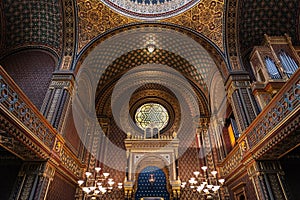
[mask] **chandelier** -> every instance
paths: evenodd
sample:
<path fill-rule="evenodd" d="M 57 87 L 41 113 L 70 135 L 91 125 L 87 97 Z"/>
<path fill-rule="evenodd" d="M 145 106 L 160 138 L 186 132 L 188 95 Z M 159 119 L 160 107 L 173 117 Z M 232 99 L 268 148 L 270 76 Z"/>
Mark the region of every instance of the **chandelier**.
<path fill-rule="evenodd" d="M 218 196 L 218 192 L 223 185 L 225 181 L 225 179 L 218 179 L 217 176 L 217 171 L 211 171 L 210 174 L 207 170 L 207 166 L 203 166 L 200 168 L 204 171 L 202 173 L 198 171 L 193 172 L 194 176 L 189 179 L 188 183 L 186 182 L 182 182 L 180 187 L 184 189 L 189 184 L 189 188 L 200 193 L 201 196 L 206 199 L 213 199 Z"/>
<path fill-rule="evenodd" d="M 84 193 L 84 196 L 89 198 L 90 199 L 95 199 L 99 198 L 105 194 L 106 193 L 110 193 L 115 187 L 115 183 L 112 178 L 108 178 L 110 174 L 105 172 L 101 174 L 101 168 L 96 166 L 95 171 L 91 172 L 85 172 L 85 180 L 78 180 L 79 187 L 81 188 Z M 121 189 L 123 185 L 122 183 L 118 183 L 117 186 L 118 189 Z"/>

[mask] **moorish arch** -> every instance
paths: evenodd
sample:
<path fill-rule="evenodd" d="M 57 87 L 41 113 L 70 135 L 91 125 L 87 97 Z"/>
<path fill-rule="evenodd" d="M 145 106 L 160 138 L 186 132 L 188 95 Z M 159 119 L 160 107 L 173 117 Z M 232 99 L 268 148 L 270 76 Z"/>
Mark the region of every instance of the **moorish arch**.
<path fill-rule="evenodd" d="M 136 154 L 128 154 L 127 141 L 135 143 L 134 139 L 141 139 L 143 135 L 141 130 L 137 127 L 134 116 L 138 108 L 146 103 L 157 103 L 167 108 L 170 119 L 165 129 L 160 130 L 160 135 L 158 139 L 162 139 L 165 144 L 159 148 L 165 149 L 165 145 L 175 145 L 171 138 L 180 141 L 180 145 L 167 150 L 157 150 L 161 152 L 167 151 L 172 161 L 172 178 L 167 177 L 169 186 L 176 192 L 174 188 L 180 182 L 179 175 L 185 180 L 201 163 L 214 162 L 210 159 L 205 162 L 206 158 L 197 156 L 200 138 L 196 134 L 202 131 L 199 119 L 208 119 L 207 124 L 211 116 L 211 103 L 216 102 L 210 100 L 210 96 L 218 91 L 211 91 L 217 87 L 211 83 L 216 74 L 221 79 L 219 88 L 224 88 L 224 79 L 228 73 L 222 54 L 216 47 L 205 38 L 183 29 L 175 28 L 169 25 L 162 27 L 152 24 L 148 26 L 126 27 L 107 38 L 102 37 L 94 41 L 81 51 L 76 67 L 76 82 L 84 84 L 75 85 L 73 108 L 73 115 L 76 127 L 85 127 L 85 130 L 81 131 L 81 139 L 86 138 L 87 133 L 90 139 L 86 140 L 87 149 L 91 150 L 91 159 L 88 167 L 92 169 L 98 162 L 106 168 L 114 171 L 114 175 L 118 181 L 126 180 L 135 182 L 133 178 L 122 171 L 128 171 L 128 159 Z M 187 169 L 180 167 L 185 161 L 190 163 Z M 217 98 L 226 99 L 225 96 L 212 95 Z M 151 145 L 151 140 L 145 142 L 145 146 Z M 93 137 L 93 132 L 101 135 Z M 79 95 L 88 92 L 90 95 Z M 172 154 L 175 148 L 178 153 Z M 128 191 L 134 188 L 130 185 Z M 148 50 L 150 45 L 153 50 Z M 205 142 L 201 138 L 201 143 Z"/>
<path fill-rule="evenodd" d="M 114 57 L 117 51 L 124 52 L 120 54 L 123 55 L 131 50 L 140 49 L 144 49 L 146 46 L 145 40 L 153 39 L 152 33 L 157 33 L 166 34 L 170 34 L 166 41 L 161 39 L 156 41 L 160 48 L 166 51 L 170 49 L 163 47 L 170 46 L 173 50 L 169 52 L 177 53 L 178 49 L 185 47 L 186 51 L 191 53 L 188 57 L 193 57 L 192 53 L 194 48 L 197 48 L 197 46 L 202 46 L 200 49 L 205 52 L 203 55 L 209 55 L 212 59 L 219 70 L 224 80 L 226 79 L 230 71 L 230 67 L 228 61 L 226 60 L 224 52 L 208 38 L 200 33 L 186 27 L 164 22 L 165 23 L 151 22 L 141 22 L 139 23 L 131 23 L 112 29 L 100 34 L 83 47 L 78 54 L 76 61 L 73 65 L 72 69 L 77 73 L 77 72 L 85 59 L 96 47 L 100 45 L 104 41 L 106 41 L 116 35 L 118 35 L 122 37 L 126 37 L 133 33 L 144 35 L 143 37 L 139 38 L 130 38 L 130 40 L 124 41 L 118 44 L 118 50 L 115 49 L 112 56 Z M 173 42 L 178 40 L 182 35 L 184 39 L 185 38 L 190 38 L 189 45 L 185 44 L 184 46 L 179 46 L 183 43 L 179 43 Z M 138 48 L 131 47 L 133 40 L 133 39 Z M 109 55 L 107 51 L 107 55 Z M 187 56 L 183 56 L 184 58 Z"/>
<path fill-rule="evenodd" d="M 201 199 L 204 194 L 192 191 L 190 179 L 198 170 L 204 175 L 203 166 L 211 176 L 217 171 L 218 179 L 225 178 L 225 182 L 216 199 L 300 199 L 299 188 L 299 133 L 300 107 L 299 103 L 300 53 L 300 0 L 77 0 L 1 0 L 0 5 L 0 144 L 0 186 L 0 199 L 17 199 L 78 200 L 99 199 L 153 200 L 154 191 L 147 189 L 153 181 L 166 189 L 171 200 Z M 87 172 L 106 176 L 101 172 L 108 172 L 116 183 L 112 191 L 102 195 L 87 193 L 87 189 L 92 191 L 97 182 L 90 183 Z M 136 190 L 140 185 L 146 189 L 137 196 Z M 152 173 L 154 168 L 159 168 L 159 173 Z M 183 182 L 188 182 L 187 187 L 180 187 Z M 123 8 L 118 10 L 112 3 Z M 139 176 L 142 181 L 138 184 Z"/>

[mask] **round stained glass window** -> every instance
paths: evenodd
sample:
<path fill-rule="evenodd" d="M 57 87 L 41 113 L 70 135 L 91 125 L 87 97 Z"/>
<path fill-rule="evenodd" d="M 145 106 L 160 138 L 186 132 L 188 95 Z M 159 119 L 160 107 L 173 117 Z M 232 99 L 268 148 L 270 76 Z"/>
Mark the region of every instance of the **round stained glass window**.
<path fill-rule="evenodd" d="M 144 130 L 151 125 L 152 126 L 154 126 L 160 130 L 162 130 L 167 125 L 169 120 L 169 116 L 167 110 L 161 105 L 157 103 L 148 103 L 144 104 L 136 110 L 135 119 L 136 123 L 140 128 Z"/>

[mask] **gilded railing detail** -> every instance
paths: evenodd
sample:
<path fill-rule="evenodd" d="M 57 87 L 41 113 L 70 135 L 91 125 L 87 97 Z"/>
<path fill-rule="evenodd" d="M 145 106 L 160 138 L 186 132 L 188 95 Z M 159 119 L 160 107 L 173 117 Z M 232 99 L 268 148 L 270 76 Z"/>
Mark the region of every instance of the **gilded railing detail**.
<path fill-rule="evenodd" d="M 33 155 L 29 158 L 40 159 L 45 159 L 49 160 L 63 170 L 68 173 L 73 180 L 77 179 L 82 172 L 83 166 L 81 162 L 65 143 L 64 138 L 52 126 L 34 105 L 6 72 L 0 65 L 0 113 L 2 118 L 8 119 L 7 122 L 13 127 L 18 127 L 18 132 L 11 128 L 7 130 L 2 130 L 2 135 L 0 135 L 3 140 L 3 134 L 6 134 L 23 144 L 27 147 L 26 151 L 30 151 Z M 19 151 L 15 153 L 24 153 Z M 17 149 L 12 149 L 10 150 L 14 151 Z"/>
<path fill-rule="evenodd" d="M 300 108 L 300 68 L 286 83 L 267 106 L 264 109 L 242 134 L 240 138 L 238 139 L 237 144 L 233 149 L 227 156 L 225 160 L 221 163 L 223 176 L 228 175 L 236 169 L 241 165 L 250 162 L 257 150 L 262 145 L 267 141 L 272 142 L 272 138 L 276 137 L 279 133 L 275 132 L 282 124 L 286 122 L 292 117 L 295 112 L 299 112 Z M 274 144 L 270 145 L 274 147 Z"/>
<path fill-rule="evenodd" d="M 294 74 L 293 78 L 288 81 L 286 85 L 288 87 L 283 87 L 279 93 L 274 97 L 270 103 L 266 108 L 257 118 L 258 120 L 254 121 L 251 125 L 248 130 L 246 130 L 244 134 L 247 134 L 248 142 L 250 149 L 252 148 L 265 138 L 267 134 L 276 129 L 278 125 L 286 119 L 295 109 L 299 107 L 300 103 L 300 70 L 298 70 L 296 74 Z"/>
<path fill-rule="evenodd" d="M 46 121 L 42 115 L 36 108 L 28 99 L 26 96 L 7 74 L 0 65 L 0 103 L 5 108 L 26 127 L 37 137 L 49 148 L 52 149 L 54 144 L 56 135 L 55 131 L 50 124 Z"/>

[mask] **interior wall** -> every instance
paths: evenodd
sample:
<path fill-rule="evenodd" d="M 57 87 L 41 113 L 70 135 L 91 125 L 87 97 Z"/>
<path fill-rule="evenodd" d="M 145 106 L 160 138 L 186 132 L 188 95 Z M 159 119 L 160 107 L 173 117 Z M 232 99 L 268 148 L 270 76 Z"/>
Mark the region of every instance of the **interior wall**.
<path fill-rule="evenodd" d="M 49 54 L 43 51 L 39 50 L 25 50 L 10 55 L 1 60 L 0 59 L 0 64 L 29 98 L 38 109 L 40 109 L 42 105 L 43 101 L 51 80 L 52 74 L 55 70 L 56 62 L 53 57 Z"/>
<path fill-rule="evenodd" d="M 50 184 L 49 189 L 46 200 L 70 200 L 74 199 L 76 191 L 76 185 L 72 185 L 72 184 L 68 182 L 62 177 L 57 173 L 56 173 L 54 177 L 52 182 Z"/>

